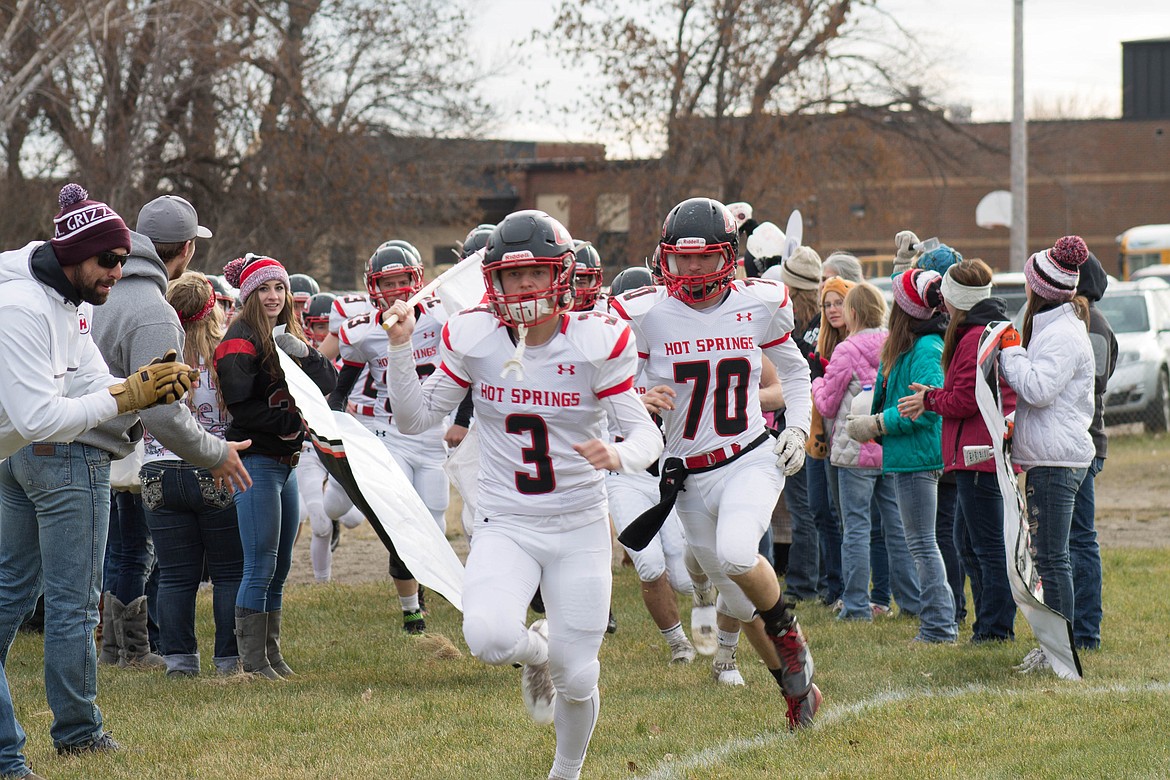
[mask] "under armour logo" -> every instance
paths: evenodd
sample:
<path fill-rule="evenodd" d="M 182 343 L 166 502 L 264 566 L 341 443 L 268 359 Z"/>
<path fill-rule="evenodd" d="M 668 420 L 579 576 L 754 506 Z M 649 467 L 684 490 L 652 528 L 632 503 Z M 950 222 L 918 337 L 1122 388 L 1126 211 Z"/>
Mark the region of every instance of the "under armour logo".
<path fill-rule="evenodd" d="M 752 321 L 752 312 L 738 312 L 736 316 L 737 321 Z"/>
<path fill-rule="evenodd" d="M 575 364 L 557 364 L 557 373 L 562 375 L 565 374 L 575 375 Z"/>
<path fill-rule="evenodd" d="M 434 339 L 436 335 L 436 331 L 432 331 L 423 333 L 423 338 L 429 340 Z"/>

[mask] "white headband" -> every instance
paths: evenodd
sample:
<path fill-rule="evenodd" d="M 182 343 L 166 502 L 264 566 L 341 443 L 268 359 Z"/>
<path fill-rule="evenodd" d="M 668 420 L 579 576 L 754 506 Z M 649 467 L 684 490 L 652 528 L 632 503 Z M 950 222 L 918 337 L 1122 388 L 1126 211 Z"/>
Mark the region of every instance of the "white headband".
<path fill-rule="evenodd" d="M 949 270 L 942 278 L 941 291 L 944 300 L 959 310 L 968 311 L 977 303 L 990 297 L 992 288 L 991 284 L 980 286 L 965 286 L 953 280 Z"/>

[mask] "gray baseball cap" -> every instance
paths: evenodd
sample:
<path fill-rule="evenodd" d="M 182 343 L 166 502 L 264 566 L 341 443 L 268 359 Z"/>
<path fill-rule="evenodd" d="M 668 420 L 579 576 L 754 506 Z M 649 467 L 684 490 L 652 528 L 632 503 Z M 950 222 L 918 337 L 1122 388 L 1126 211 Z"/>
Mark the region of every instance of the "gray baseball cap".
<path fill-rule="evenodd" d="M 197 238 L 210 238 L 214 235 L 209 229 L 199 224 L 196 211 L 190 202 L 181 197 L 173 195 L 163 195 L 145 204 L 139 212 L 135 230 L 158 243 L 178 243 Z"/>

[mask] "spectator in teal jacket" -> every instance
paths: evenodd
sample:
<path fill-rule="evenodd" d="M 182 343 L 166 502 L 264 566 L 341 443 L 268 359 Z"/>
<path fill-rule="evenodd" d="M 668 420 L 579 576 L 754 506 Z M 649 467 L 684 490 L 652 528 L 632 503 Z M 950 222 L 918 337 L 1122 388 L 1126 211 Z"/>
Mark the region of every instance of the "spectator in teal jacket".
<path fill-rule="evenodd" d="M 850 437 L 863 442 L 880 436 L 883 449 L 883 473 L 892 474 L 899 509 L 911 555 L 914 560 L 921 591 L 920 630 L 914 641 L 930 643 L 954 643 L 957 637 L 954 602 L 935 532 L 939 479 L 943 466 L 941 447 L 941 417 L 930 411 L 914 420 L 901 416 L 897 407 L 899 398 L 911 392 L 911 384 L 940 387 L 944 378 L 941 361 L 947 318 L 934 312 L 941 303 L 939 288 L 941 277 L 936 271 L 913 268 L 893 278 L 895 305 L 890 314 L 889 335 L 884 346 L 871 415 L 851 417 L 846 426 Z"/>

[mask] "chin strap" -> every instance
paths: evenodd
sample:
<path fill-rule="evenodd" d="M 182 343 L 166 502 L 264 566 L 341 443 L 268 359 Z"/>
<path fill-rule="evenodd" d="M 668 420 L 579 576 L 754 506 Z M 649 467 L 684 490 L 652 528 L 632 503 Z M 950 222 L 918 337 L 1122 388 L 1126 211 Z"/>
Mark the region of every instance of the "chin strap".
<path fill-rule="evenodd" d="M 514 371 L 519 381 L 523 381 L 525 377 L 525 373 L 522 364 L 526 343 L 527 326 L 523 324 L 516 325 L 517 333 L 517 343 L 515 351 L 510 359 L 506 361 L 501 372 L 501 378 L 505 379 Z"/>

